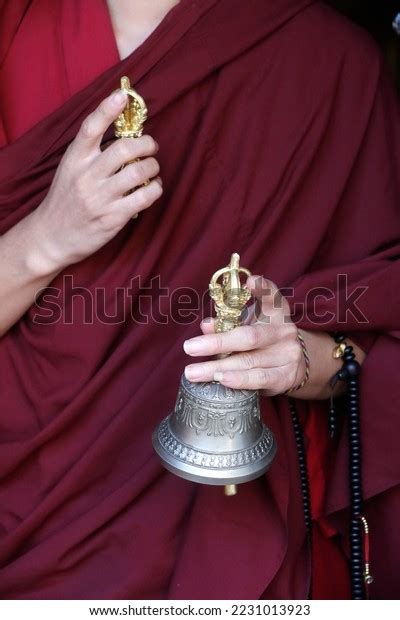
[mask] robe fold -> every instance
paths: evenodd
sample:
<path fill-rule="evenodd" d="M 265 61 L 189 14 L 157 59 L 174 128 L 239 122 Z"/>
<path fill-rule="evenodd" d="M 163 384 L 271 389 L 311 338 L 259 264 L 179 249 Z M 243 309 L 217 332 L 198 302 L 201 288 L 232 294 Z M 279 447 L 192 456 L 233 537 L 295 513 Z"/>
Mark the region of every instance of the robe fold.
<path fill-rule="evenodd" d="M 266 476 L 241 486 L 237 496 L 227 499 L 219 488 L 193 484 L 165 472 L 151 446 L 152 431 L 173 408 L 182 370 L 187 362 L 182 341 L 199 333 L 199 321 L 212 310 L 206 294 L 211 273 L 229 262 L 231 252 L 240 252 L 242 265 L 286 288 L 299 326 L 307 329 L 344 331 L 369 352 L 361 373 L 362 438 L 365 509 L 371 528 L 372 598 L 396 598 L 399 594 L 400 453 L 398 446 L 400 383 L 397 376 L 400 356 L 399 270 L 399 162 L 400 128 L 397 99 L 371 38 L 321 3 L 310 0 L 182 0 L 134 53 L 120 62 L 104 1 L 0 1 L 0 235 L 42 203 L 62 156 L 86 115 L 128 75 L 150 108 L 145 130 L 158 141 L 164 196 L 91 257 L 64 270 L 0 343 L 0 595 L 4 598 L 216 599 L 307 598 L 311 573 L 304 523 L 296 448 L 286 398 L 262 399 L 263 418 L 277 438 L 278 454 Z M 317 525 L 346 552 L 348 492 L 346 419 L 342 419 L 338 439 L 309 455 L 312 474 L 323 491 L 312 511 Z M 324 429 L 325 404 L 298 403 L 312 443 Z"/>

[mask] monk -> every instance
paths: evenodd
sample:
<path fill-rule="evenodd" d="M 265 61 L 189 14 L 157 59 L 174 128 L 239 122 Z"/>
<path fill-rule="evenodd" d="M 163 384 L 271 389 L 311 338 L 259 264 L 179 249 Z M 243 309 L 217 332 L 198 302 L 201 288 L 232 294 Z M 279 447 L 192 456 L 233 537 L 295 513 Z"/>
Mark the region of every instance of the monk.
<path fill-rule="evenodd" d="M 349 598 L 347 524 L 348 505 L 346 420 L 342 420 L 338 438 L 328 441 L 326 401 L 331 395 L 330 379 L 342 365 L 333 355 L 332 331 L 343 331 L 361 366 L 365 512 L 371 531 L 372 598 L 394 598 L 398 594 L 400 479 L 398 440 L 399 283 L 399 125 L 397 101 L 379 54 L 368 36 L 324 5 L 312 0 L 157 0 L 57 0 L 1 0 L 0 5 L 1 150 L 0 155 L 0 381 L 2 408 L 0 432 L 0 590 L 2 598 L 228 599 L 307 598 L 312 586 L 314 598 Z M 264 420 L 277 437 L 278 455 L 266 476 L 241 486 L 236 497 L 226 498 L 220 488 L 193 484 L 164 471 L 152 449 L 151 433 L 173 407 L 182 369 L 191 381 L 219 381 L 228 387 L 262 389 Z M 212 273 L 227 263 L 235 250 L 255 275 L 246 282 L 258 304 L 251 322 L 224 335 L 215 334 L 213 324 L 199 308 L 190 308 L 196 320 L 183 320 L 179 291 L 195 291 L 201 299 Z M 313 505 L 313 550 L 307 543 L 295 442 L 286 393 L 295 399 L 305 429 Z M 127 75 L 150 109 L 144 137 L 112 141 L 112 124 L 127 104 L 126 95 L 117 88 L 122 75 Z"/>

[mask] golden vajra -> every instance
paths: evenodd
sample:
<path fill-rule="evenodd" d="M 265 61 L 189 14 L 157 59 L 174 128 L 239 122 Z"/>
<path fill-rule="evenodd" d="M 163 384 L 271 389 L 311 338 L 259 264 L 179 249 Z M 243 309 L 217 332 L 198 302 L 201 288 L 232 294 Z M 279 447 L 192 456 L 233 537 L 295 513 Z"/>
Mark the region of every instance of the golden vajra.
<path fill-rule="evenodd" d="M 128 95 L 128 102 L 123 112 L 118 117 L 114 123 L 115 135 L 118 138 L 139 138 L 143 133 L 143 127 L 148 115 L 147 107 L 144 100 L 131 86 L 129 78 L 125 76 L 121 78 L 120 87 L 122 91 Z"/>
<path fill-rule="evenodd" d="M 120 83 L 120 89 L 128 95 L 128 103 L 123 111 L 114 122 L 114 132 L 116 138 L 139 138 L 143 133 L 144 124 L 147 119 L 148 113 L 147 107 L 144 100 L 131 86 L 128 76 L 122 76 Z M 141 160 L 138 158 L 122 166 L 121 170 L 127 165 Z M 149 185 L 150 181 L 148 180 L 143 183 L 143 186 Z M 135 189 L 127 191 L 125 195 L 131 194 Z M 139 214 L 135 214 L 132 219 L 136 219 Z"/>
<path fill-rule="evenodd" d="M 251 276 L 251 272 L 247 269 L 240 267 L 240 257 L 238 253 L 232 254 L 230 264 L 214 273 L 210 282 L 209 287 L 210 296 L 215 301 L 215 310 L 217 315 L 216 322 L 216 332 L 218 333 L 230 331 L 236 327 L 240 326 L 243 311 L 247 303 L 251 297 L 251 293 L 245 284 L 241 284 L 240 274 L 244 274 L 247 277 Z M 236 495 L 237 491 L 237 484 L 227 484 L 225 487 L 225 495 L 230 496 Z M 222 285 L 217 281 L 222 277 Z M 222 355 L 218 358 L 226 357 L 226 355 Z"/>
<path fill-rule="evenodd" d="M 213 274 L 209 287 L 210 295 L 215 303 L 215 310 L 217 315 L 216 324 L 216 332 L 226 332 L 240 325 L 242 313 L 244 308 L 251 297 L 251 293 L 245 285 L 241 283 L 240 274 L 244 273 L 247 277 L 251 276 L 251 272 L 247 269 L 243 268 L 239 266 L 240 256 L 236 253 L 232 254 L 230 264 Z M 217 281 L 222 277 L 222 285 Z"/>

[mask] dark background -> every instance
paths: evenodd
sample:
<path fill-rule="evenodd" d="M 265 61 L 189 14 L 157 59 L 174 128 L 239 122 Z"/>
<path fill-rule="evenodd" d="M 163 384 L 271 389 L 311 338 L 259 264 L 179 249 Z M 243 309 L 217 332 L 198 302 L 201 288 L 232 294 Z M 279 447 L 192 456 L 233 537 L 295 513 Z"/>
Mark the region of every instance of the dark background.
<path fill-rule="evenodd" d="M 394 77 L 397 86 L 400 92 L 400 36 L 396 34 L 392 26 L 392 23 L 397 13 L 400 13 L 400 0 L 327 0 L 329 4 L 366 29 L 371 33 L 381 46 L 386 56 Z"/>

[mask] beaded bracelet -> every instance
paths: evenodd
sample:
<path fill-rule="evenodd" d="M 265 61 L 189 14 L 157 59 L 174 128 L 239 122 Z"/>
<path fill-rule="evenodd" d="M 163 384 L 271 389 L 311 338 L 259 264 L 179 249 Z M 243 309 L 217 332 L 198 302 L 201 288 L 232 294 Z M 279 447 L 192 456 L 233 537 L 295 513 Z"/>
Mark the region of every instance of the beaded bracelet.
<path fill-rule="evenodd" d="M 298 328 L 297 333 L 297 338 L 302 349 L 303 354 L 305 362 L 306 369 L 305 370 L 305 376 L 302 382 L 298 385 L 294 387 L 287 390 L 284 394 L 290 394 L 294 392 L 299 390 L 305 386 L 309 379 L 310 375 L 310 359 L 306 345 L 303 337 Z"/>

